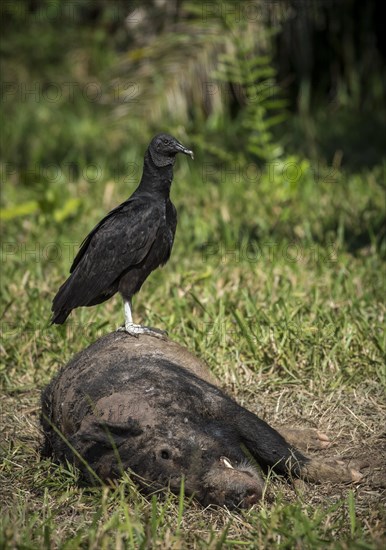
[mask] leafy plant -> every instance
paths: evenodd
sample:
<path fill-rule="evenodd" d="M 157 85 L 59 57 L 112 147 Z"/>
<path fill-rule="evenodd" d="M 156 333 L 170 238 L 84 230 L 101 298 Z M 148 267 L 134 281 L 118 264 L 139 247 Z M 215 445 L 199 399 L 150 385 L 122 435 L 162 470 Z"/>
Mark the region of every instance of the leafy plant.
<path fill-rule="evenodd" d="M 252 45 L 246 45 L 238 36 L 235 40 L 236 54 L 222 54 L 219 59 L 219 65 L 214 74 L 218 81 L 236 90 L 244 107 L 240 111 L 239 136 L 247 151 L 252 155 L 263 161 L 271 161 L 280 157 L 283 153 L 283 149 L 277 142 L 272 132 L 272 128 L 285 120 L 287 116 L 285 110 L 286 102 L 284 98 L 280 97 L 280 90 L 276 82 L 276 75 L 271 56 L 256 53 L 256 48 Z"/>

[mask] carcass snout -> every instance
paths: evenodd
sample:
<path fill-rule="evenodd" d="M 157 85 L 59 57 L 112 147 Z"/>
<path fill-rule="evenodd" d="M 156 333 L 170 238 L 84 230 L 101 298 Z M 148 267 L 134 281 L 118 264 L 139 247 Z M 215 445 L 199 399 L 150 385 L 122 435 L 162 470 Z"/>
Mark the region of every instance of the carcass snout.
<path fill-rule="evenodd" d="M 218 503 L 224 505 L 229 509 L 238 508 L 247 509 L 249 508 L 261 500 L 262 492 L 260 486 L 256 486 L 248 488 L 247 489 L 240 486 L 236 487 L 231 487 L 224 496 L 224 502 Z"/>
<path fill-rule="evenodd" d="M 222 456 L 217 463 L 215 463 L 205 477 L 204 484 L 207 490 L 203 500 L 206 505 L 211 504 L 223 505 L 229 508 L 249 508 L 261 500 L 264 486 L 263 481 L 256 470 L 252 466 L 245 464 L 233 465 L 230 459 Z"/>

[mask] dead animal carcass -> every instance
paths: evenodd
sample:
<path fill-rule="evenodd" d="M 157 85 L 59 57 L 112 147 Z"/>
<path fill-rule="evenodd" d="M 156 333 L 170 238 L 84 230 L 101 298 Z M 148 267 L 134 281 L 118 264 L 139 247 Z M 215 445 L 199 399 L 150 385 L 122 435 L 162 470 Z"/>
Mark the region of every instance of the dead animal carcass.
<path fill-rule="evenodd" d="M 102 338 L 80 353 L 67 365 L 42 393 L 42 421 L 45 437 L 43 455 L 59 461 L 75 461 L 85 481 L 93 482 L 92 470 L 100 480 L 117 480 L 124 471 L 132 472 L 141 488 L 148 492 L 168 487 L 178 494 L 183 477 L 186 494 L 193 495 L 203 504 L 249 507 L 261 498 L 264 485 L 262 475 L 247 460 L 242 448 L 247 450 L 263 469 L 271 468 L 279 474 L 303 478 L 310 481 L 336 480 L 340 482 L 360 479 L 360 473 L 338 462 L 307 458 L 272 427 L 238 404 L 217 387 L 205 365 L 184 348 L 169 340 L 162 340 L 143 335 L 135 339 L 117 331 Z"/>

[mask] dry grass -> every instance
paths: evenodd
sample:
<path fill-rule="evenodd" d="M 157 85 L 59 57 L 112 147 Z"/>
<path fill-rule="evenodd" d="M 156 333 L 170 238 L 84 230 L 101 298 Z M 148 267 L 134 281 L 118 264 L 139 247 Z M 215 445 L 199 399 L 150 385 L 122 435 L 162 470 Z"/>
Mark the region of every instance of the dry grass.
<path fill-rule="evenodd" d="M 27 547 L 37 547 L 41 543 L 46 547 L 59 546 L 67 540 L 71 549 L 79 544 L 93 549 L 121 541 L 126 547 L 140 547 L 139 541 L 130 546 L 128 539 L 127 516 L 134 533 L 141 533 L 141 540 L 154 547 L 172 548 L 199 547 L 217 548 L 223 534 L 225 546 L 247 547 L 278 546 L 285 535 L 281 531 L 293 514 L 292 521 L 299 522 L 310 515 L 311 525 L 326 536 L 325 544 L 333 548 L 332 537 L 354 540 L 358 531 L 361 539 L 372 540 L 372 548 L 381 547 L 386 527 L 385 515 L 386 495 L 386 439 L 380 428 L 384 425 L 386 408 L 383 391 L 371 384 L 358 390 L 339 390 L 317 397 L 307 390 L 287 388 L 254 392 L 250 384 L 245 392 L 243 383 L 237 392 L 239 401 L 277 427 L 284 425 L 316 428 L 329 434 L 332 443 L 329 449 L 312 453 L 329 457 L 339 456 L 346 460 L 364 464 L 364 480 L 355 486 L 325 484 L 313 485 L 298 482 L 294 486 L 277 479 L 271 480 L 263 503 L 242 514 L 216 508 L 203 510 L 194 502 L 186 503 L 181 521 L 177 522 L 179 506 L 178 497 L 161 498 L 157 504 L 146 501 L 126 479 L 120 490 L 88 490 L 77 487 L 75 473 L 63 467 L 54 467 L 47 461 L 40 462 L 38 450 L 41 437 L 39 422 L 39 390 L 19 391 L 1 398 L 3 460 L 0 471 L 4 528 L 3 535 L 9 547 L 23 547 L 29 536 L 23 529 L 31 529 L 32 536 Z M 156 535 L 152 532 L 154 517 L 163 517 L 162 527 L 157 526 Z M 350 516 L 349 505 L 350 497 L 355 504 L 354 521 Z M 307 536 L 304 547 L 299 536 L 300 548 L 308 547 Z M 121 528 L 120 536 L 114 531 L 119 524 Z M 263 516 L 269 525 L 261 524 Z"/>

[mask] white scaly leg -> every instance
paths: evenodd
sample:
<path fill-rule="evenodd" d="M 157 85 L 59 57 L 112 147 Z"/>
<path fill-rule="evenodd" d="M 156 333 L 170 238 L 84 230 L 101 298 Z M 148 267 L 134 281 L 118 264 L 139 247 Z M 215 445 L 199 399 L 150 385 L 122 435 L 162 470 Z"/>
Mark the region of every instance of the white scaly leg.
<path fill-rule="evenodd" d="M 124 300 L 124 309 L 125 323 L 124 327 L 120 327 L 116 330 L 125 332 L 131 335 L 137 337 L 141 334 L 145 334 L 153 336 L 158 338 L 165 339 L 166 335 L 167 335 L 166 331 L 150 327 L 139 325 L 133 323 L 131 301 L 127 300 Z"/>

